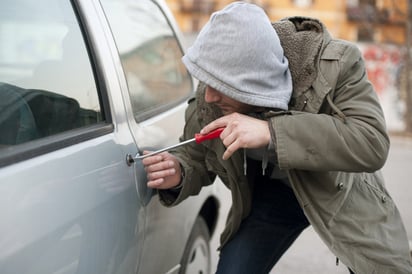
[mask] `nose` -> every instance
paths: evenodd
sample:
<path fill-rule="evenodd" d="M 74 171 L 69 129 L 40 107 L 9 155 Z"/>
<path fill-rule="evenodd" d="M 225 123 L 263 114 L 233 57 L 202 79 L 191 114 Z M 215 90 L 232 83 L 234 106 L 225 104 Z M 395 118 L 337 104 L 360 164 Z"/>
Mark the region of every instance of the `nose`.
<path fill-rule="evenodd" d="M 213 88 L 209 86 L 206 87 L 204 98 L 205 96 L 205 101 L 208 103 L 214 103 L 219 101 L 221 97 L 219 92 Z"/>

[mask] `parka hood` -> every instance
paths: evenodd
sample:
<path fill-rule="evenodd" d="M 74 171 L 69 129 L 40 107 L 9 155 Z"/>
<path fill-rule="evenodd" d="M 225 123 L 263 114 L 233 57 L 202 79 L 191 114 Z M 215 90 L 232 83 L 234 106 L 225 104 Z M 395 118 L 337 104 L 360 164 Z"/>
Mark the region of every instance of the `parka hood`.
<path fill-rule="evenodd" d="M 288 17 L 276 22 L 273 22 L 272 25 L 278 34 L 282 47 L 289 62 L 289 66 L 292 76 L 292 78 L 294 93 L 300 93 L 308 89 L 316 78 L 317 76 L 319 57 L 324 47 L 331 39 L 331 38 L 323 23 L 316 19 L 307 17 Z"/>
<path fill-rule="evenodd" d="M 191 74 L 196 78 L 229 97 L 249 105 L 287 110 L 292 91 L 292 82 L 287 59 L 282 48 L 278 37 L 263 9 L 256 5 L 243 2 L 234 2 L 218 12 L 213 13 L 209 21 L 202 29 L 197 38 L 182 60 Z"/>

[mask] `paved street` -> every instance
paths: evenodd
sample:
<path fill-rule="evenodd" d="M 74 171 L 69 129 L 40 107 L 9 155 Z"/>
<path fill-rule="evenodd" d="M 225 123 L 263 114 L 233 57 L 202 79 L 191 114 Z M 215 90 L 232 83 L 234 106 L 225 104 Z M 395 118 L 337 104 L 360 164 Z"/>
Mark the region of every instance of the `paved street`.
<path fill-rule="evenodd" d="M 269 274 L 295 274 L 299 273 L 312 274 L 332 274 L 349 273 L 344 265 L 340 264 L 336 267 L 336 259 L 321 241 L 311 228 L 308 228 L 297 240 L 271 272 Z M 410 211 L 412 194 L 412 186 L 411 182 L 412 174 L 412 139 L 397 137 L 393 137 L 389 158 L 383 170 L 387 187 L 393 198 L 397 204 L 402 216 L 403 216 L 409 239 L 412 240 L 412 212 Z M 218 241 L 217 237 L 213 237 L 213 242 L 212 251 L 215 251 L 213 255 L 213 269 L 215 269 L 218 255 L 216 251 Z M 222 206 L 223 211 L 227 212 L 230 201 L 230 194 L 222 185 L 218 186 L 227 198 L 228 203 Z M 224 218 L 219 222 L 217 230 L 221 231 L 224 224 Z"/>

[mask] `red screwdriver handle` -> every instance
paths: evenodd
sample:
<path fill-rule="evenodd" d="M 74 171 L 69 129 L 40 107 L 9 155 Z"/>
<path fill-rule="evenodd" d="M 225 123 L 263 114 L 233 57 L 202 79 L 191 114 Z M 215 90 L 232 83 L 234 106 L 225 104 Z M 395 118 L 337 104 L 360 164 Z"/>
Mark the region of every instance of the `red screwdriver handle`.
<path fill-rule="evenodd" d="M 204 141 L 213 139 L 218 138 L 219 138 L 221 133 L 224 129 L 225 128 L 219 128 L 217 129 L 216 129 L 207 134 L 198 134 L 200 133 L 195 134 L 195 140 L 198 145 Z"/>

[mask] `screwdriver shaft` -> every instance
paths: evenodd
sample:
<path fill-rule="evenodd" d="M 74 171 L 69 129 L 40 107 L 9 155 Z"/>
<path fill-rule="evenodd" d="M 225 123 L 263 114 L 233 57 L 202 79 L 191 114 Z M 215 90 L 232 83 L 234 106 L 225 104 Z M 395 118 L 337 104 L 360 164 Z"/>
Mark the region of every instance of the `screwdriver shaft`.
<path fill-rule="evenodd" d="M 136 156 L 134 159 L 142 159 L 151 156 L 155 155 L 162 152 L 167 151 L 180 146 L 185 145 L 192 142 L 196 141 L 196 138 L 192 138 L 192 139 L 187 140 L 171 146 L 158 150 L 148 153 L 149 154 L 144 154 Z"/>
<path fill-rule="evenodd" d="M 218 138 L 224 129 L 225 128 L 218 128 L 206 134 L 202 134 L 198 133 L 195 134 L 195 138 L 190 139 L 171 146 L 155 151 L 151 152 L 147 154 L 137 155 L 133 158 L 134 160 L 138 159 L 142 159 L 162 152 L 167 151 L 180 146 L 185 145 L 192 142 L 195 142 L 199 144 L 207 140 Z"/>

